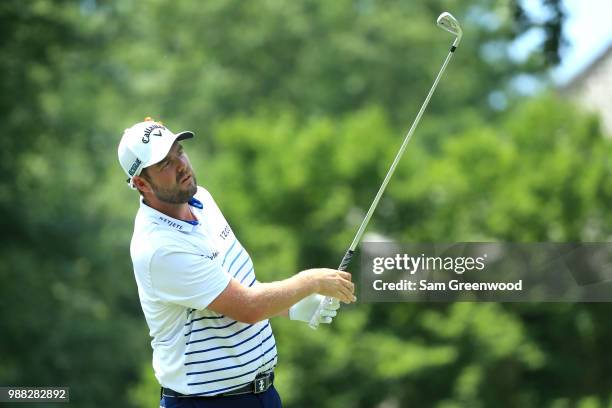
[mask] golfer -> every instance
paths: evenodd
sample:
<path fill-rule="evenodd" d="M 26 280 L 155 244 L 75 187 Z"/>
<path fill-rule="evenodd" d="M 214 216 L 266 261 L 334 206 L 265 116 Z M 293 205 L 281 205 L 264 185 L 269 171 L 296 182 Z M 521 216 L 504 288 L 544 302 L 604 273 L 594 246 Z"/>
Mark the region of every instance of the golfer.
<path fill-rule="evenodd" d="M 277 354 L 273 332 L 268 318 L 281 315 L 308 323 L 324 295 L 337 299 L 327 303 L 316 318 L 321 323 L 330 323 L 341 301 L 347 303 L 355 301 L 354 286 L 349 273 L 328 269 L 309 269 L 278 282 L 262 283 L 257 281 L 252 260 L 236 236 L 208 191 L 198 185 L 188 158 L 180 142 L 195 135 L 187 130 L 174 135 L 164 124 L 148 119 L 125 130 L 118 148 L 119 161 L 128 178 L 129 186 L 139 191 L 141 198 L 130 249 L 141 304 L 152 338 L 154 372 L 162 388 L 160 405 L 167 408 L 178 407 L 281 407 L 281 401 L 273 385 Z"/>

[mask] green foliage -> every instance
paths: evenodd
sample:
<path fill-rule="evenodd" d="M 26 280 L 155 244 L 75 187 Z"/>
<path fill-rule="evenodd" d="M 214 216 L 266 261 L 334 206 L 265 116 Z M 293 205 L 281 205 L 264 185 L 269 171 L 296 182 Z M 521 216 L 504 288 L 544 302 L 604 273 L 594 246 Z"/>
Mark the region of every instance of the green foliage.
<path fill-rule="evenodd" d="M 577 315 L 583 322 L 580 336 L 573 335 L 575 350 L 585 350 L 582 341 L 594 341 L 588 354 L 604 347 L 609 335 L 594 336 L 592 320 L 605 308 L 577 305 L 548 307 L 483 304 L 432 305 L 380 304 L 346 308 L 324 335 L 285 321 L 274 322 L 281 358 L 279 376 L 285 402 L 299 406 L 374 406 L 390 396 L 402 405 L 478 406 L 501 405 L 549 406 L 562 396 L 574 402 L 596 388 L 569 384 L 582 358 L 564 347 L 563 334 L 542 337 L 538 334 L 563 330 L 574 333 Z M 605 163 L 611 147 L 592 118 L 576 112 L 574 107 L 545 95 L 514 109 L 495 129 L 485 124 L 445 138 L 438 150 L 429 152 L 423 139 L 414 139 L 370 228 L 402 240 L 428 242 L 444 237 L 449 240 L 566 241 L 605 240 L 611 224 L 605 213 L 610 194 L 601 190 L 610 173 Z M 380 109 L 371 108 L 334 120 L 319 118 L 300 125 L 291 115 L 272 117 L 266 114 L 231 119 L 215 128 L 213 143 L 220 153 L 193 158 L 198 168 L 206 168 L 205 181 L 232 221 L 239 218 L 238 232 L 257 260 L 263 259 L 271 269 L 258 269 L 259 276 L 276 278 L 289 271 L 315 265 L 336 265 L 359 222 L 349 215 L 365 210 L 400 141 L 388 124 L 390 120 Z M 276 240 L 278 247 L 261 247 L 262 237 L 265 243 Z M 522 390 L 513 398 L 506 397 L 516 389 Z M 322 402 L 318 396 L 335 391 Z M 556 378 L 563 386 L 554 385 L 548 378 Z M 290 249 L 292 256 L 284 255 L 280 248 Z M 604 363 L 592 365 L 596 373 Z M 536 316 L 560 317 L 547 320 Z"/>
<path fill-rule="evenodd" d="M 370 225 L 370 229 L 402 241 L 604 241 L 610 237 L 610 141 L 603 138 L 596 119 L 547 94 L 530 101 L 511 99 L 508 110 L 496 113 L 487 103 L 491 91 L 509 92 L 508 81 L 521 70 L 540 72 L 557 39 L 560 17 L 554 13 L 547 50 L 535 50 L 527 63 L 512 62 L 500 49 L 535 23 L 514 15 L 515 3 L 499 0 L 415 2 L 387 1 L 212 2 L 7 0 L 0 3 L 0 104 L 3 147 L 0 151 L 0 260 L 0 296 L 3 300 L 0 385 L 70 385 L 73 406 L 95 407 L 120 403 L 124 406 L 156 406 L 158 389 L 150 364 L 150 345 L 132 274 L 128 248 L 138 195 L 126 188 L 114 153 L 122 130 L 148 114 L 164 121 L 171 129 L 192 128 L 199 136 L 185 144 L 201 183 L 211 191 L 254 260 L 260 280 L 281 279 L 305 267 L 337 265 L 441 62 L 450 39 L 432 24 L 440 10 L 449 9 L 465 22 L 466 36 Z M 316 331 L 281 318 L 273 321 L 279 349 L 278 387 L 287 407 L 462 406 L 590 407 L 611 406 L 608 305 L 577 305 L 459 304 L 361 304 L 343 308 L 333 326 Z"/>

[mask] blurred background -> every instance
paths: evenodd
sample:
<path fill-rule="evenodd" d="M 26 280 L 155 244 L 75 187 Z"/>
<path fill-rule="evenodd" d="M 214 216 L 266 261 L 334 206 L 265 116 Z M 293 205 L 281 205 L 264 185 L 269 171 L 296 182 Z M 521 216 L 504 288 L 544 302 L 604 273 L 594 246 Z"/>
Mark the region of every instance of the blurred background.
<path fill-rule="evenodd" d="M 608 1 L 548 0 L 437 0 L 235 1 L 99 0 L 3 0 L 0 4 L 0 228 L 0 385 L 70 386 L 72 407 L 157 407 L 159 391 L 151 365 L 150 338 L 139 303 L 128 250 L 139 195 L 127 188 L 115 149 L 124 129 L 150 115 L 174 130 L 194 130 L 198 136 L 185 144 L 201 184 L 211 191 L 238 236 L 251 253 L 260 281 L 279 280 L 310 266 L 337 266 L 447 53 L 452 37 L 434 25 L 441 11 L 451 11 L 463 25 L 464 39 L 440 84 L 368 230 L 400 242 L 451 242 L 455 241 L 558 242 L 609 241 L 612 229 L 611 141 L 612 129 L 612 7 Z M 276 384 L 286 407 L 587 407 L 612 407 L 612 306 L 608 304 L 503 304 L 499 303 L 361 304 L 343 308 L 332 326 L 313 331 L 304 324 L 273 319 L 279 352 Z"/>

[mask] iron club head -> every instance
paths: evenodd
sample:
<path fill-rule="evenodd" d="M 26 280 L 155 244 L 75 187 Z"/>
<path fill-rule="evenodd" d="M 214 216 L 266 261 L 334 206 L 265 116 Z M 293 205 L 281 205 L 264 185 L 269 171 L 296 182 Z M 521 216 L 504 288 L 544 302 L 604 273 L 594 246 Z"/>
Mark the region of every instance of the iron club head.
<path fill-rule="evenodd" d="M 456 36 L 455 43 L 452 45 L 457 46 L 461 39 L 463 33 L 460 25 L 456 18 L 447 12 L 443 12 L 437 19 L 437 25 L 446 31 L 447 31 Z"/>

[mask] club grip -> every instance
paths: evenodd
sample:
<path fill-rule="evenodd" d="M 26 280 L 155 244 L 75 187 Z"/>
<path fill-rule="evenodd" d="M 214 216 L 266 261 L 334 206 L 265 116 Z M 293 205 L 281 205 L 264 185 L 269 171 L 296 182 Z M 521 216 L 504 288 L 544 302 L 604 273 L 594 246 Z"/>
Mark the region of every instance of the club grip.
<path fill-rule="evenodd" d="M 309 325 L 312 329 L 317 329 L 319 324 L 318 321 L 318 317 L 324 304 L 332 299 L 326 296 L 321 302 L 310 320 Z M 354 250 L 348 249 L 343 258 L 338 269 L 338 270 L 342 271 L 346 271 L 355 252 Z"/>
<path fill-rule="evenodd" d="M 355 251 L 349 249 L 345 254 L 338 268 L 341 271 L 346 271 L 355 252 Z"/>

